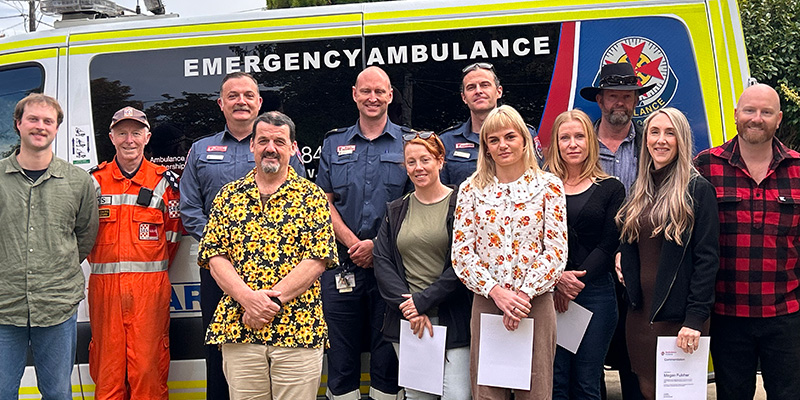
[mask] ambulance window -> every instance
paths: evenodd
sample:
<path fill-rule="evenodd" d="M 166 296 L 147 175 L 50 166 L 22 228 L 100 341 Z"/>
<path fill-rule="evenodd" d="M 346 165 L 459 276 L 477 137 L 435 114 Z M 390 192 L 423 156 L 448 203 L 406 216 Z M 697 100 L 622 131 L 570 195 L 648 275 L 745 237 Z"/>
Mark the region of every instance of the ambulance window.
<path fill-rule="evenodd" d="M 554 69 L 560 30 L 560 23 L 478 28 L 473 28 L 409 33 L 370 36 L 365 39 L 366 47 L 371 50 L 366 54 L 367 62 L 383 63 L 382 67 L 390 76 L 394 89 L 393 106 L 401 108 L 402 116 L 394 119 L 416 129 L 440 131 L 465 121 L 469 116 L 469 111 L 462 99 L 460 90 L 462 70 L 473 63 L 492 64 L 504 93 L 497 104 L 507 104 L 517 109 L 528 124 L 538 127 L 543 114 Z"/>
<path fill-rule="evenodd" d="M 40 66 L 32 64 L 0 70 L 0 157 L 4 158 L 11 154 L 19 143 L 19 137 L 14 129 L 13 114 L 14 108 L 17 102 L 32 92 L 42 92 L 44 81 L 44 74 L 43 70 Z"/>
<path fill-rule="evenodd" d="M 115 151 L 108 138 L 108 129 L 113 112 L 128 105 L 142 109 L 147 115 L 152 127 L 151 141 L 144 153 L 150 160 L 180 173 L 191 144 L 198 139 L 221 131 L 225 125 L 224 115 L 217 104 L 221 81 L 229 68 L 252 73 L 258 82 L 263 102 L 260 112 L 280 110 L 292 118 L 296 125 L 299 151 L 312 179 L 318 162 L 319 152 L 325 133 L 332 129 L 352 125 L 357 119 L 357 109 L 353 103 L 351 87 L 361 67 L 358 53 L 362 44 L 358 36 L 338 39 L 308 40 L 294 42 L 260 43 L 149 50 L 98 55 L 92 59 L 90 66 L 90 81 L 92 116 L 99 162 L 111 160 Z"/>

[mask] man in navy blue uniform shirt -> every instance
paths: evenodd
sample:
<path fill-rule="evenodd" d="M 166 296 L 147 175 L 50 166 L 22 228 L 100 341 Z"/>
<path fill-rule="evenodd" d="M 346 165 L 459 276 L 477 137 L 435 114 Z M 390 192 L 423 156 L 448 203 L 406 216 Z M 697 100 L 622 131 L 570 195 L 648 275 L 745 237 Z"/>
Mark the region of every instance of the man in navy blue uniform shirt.
<path fill-rule="evenodd" d="M 328 352 L 328 398 L 334 400 L 359 400 L 361 340 L 369 340 L 371 353 L 370 370 L 371 383 L 370 397 L 377 400 L 395 399 L 399 390 L 397 383 L 398 362 L 391 344 L 384 340 L 381 333 L 385 304 L 379 293 L 372 268 L 373 239 L 377 235 L 387 202 L 400 197 L 411 187 L 403 165 L 403 134 L 412 130 L 394 124 L 388 118 L 387 109 L 393 98 L 391 83 L 386 73 L 378 67 L 369 67 L 360 73 L 352 90 L 353 98 L 359 111 L 359 121 L 353 126 L 328 132 L 322 147 L 319 173 L 316 182 L 325 192 L 330 202 L 335 235 L 339 246 L 340 267 L 324 272 L 321 279 L 324 316 L 329 328 L 330 348 Z M 362 333 L 369 336 L 362 339 Z"/>
<path fill-rule="evenodd" d="M 259 114 L 262 101 L 256 79 L 247 73 L 238 72 L 227 75 L 222 81 L 218 103 L 226 119 L 225 129 L 219 133 L 199 139 L 191 147 L 180 182 L 181 196 L 180 200 L 181 216 L 184 227 L 193 238 L 199 241 L 202 236 L 214 198 L 222 186 L 244 176 L 256 166 L 254 156 L 250 149 L 250 137 L 254 122 Z M 222 357 L 217 345 L 206 345 L 207 397 L 210 400 L 228 399 L 228 386 L 222 371 Z M 223 293 L 207 269 L 201 268 L 200 303 L 204 334 Z M 305 170 L 297 155 L 290 158 L 290 164 L 300 176 L 305 177 Z"/>
<path fill-rule="evenodd" d="M 470 110 L 470 118 L 465 122 L 447 129 L 439 135 L 446 149 L 445 164 L 440 173 L 442 183 L 458 186 L 464 181 L 475 171 L 477 164 L 477 157 L 480 143 L 479 134 L 483 122 L 490 112 L 498 106 L 498 100 L 502 97 L 503 89 L 492 65 L 488 63 L 473 63 L 462 69 L 461 98 Z M 536 146 L 536 154 L 539 165 L 543 163 L 541 149 L 535 128 L 529 125 L 529 131 Z"/>

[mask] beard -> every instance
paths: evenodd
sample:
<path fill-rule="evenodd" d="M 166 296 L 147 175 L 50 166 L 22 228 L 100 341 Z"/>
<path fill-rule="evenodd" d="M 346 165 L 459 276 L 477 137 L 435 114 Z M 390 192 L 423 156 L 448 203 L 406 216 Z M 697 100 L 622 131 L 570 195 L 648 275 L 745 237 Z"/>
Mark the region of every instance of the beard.
<path fill-rule="evenodd" d="M 767 127 L 762 124 L 750 124 L 750 127 L 762 129 L 758 132 L 750 132 L 747 125 L 741 126 L 737 126 L 739 135 L 742 139 L 748 143 L 753 144 L 760 144 L 768 142 L 771 142 L 775 134 L 775 131 L 769 132 Z"/>
<path fill-rule="evenodd" d="M 615 126 L 619 126 L 627 124 L 631 121 L 632 113 L 630 113 L 626 110 L 613 110 L 606 114 L 607 122 Z"/>
<path fill-rule="evenodd" d="M 272 174 L 277 173 L 280 169 L 280 161 L 281 159 L 278 153 L 265 152 L 262 155 L 260 166 L 261 166 L 262 171 L 268 174 Z M 272 160 L 276 161 L 276 163 L 269 163 L 265 161 Z"/>

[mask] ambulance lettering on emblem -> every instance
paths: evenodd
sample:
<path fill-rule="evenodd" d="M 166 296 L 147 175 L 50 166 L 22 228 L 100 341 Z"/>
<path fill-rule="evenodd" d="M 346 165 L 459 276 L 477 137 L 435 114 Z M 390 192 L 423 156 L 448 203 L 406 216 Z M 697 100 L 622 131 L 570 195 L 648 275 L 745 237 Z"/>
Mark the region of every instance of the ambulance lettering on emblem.
<path fill-rule="evenodd" d="M 604 53 L 601 63 L 593 83 L 594 87 L 599 84 L 599 74 L 601 65 L 623 62 L 627 62 L 631 64 L 639 80 L 639 86 L 656 85 L 647 92 L 642 94 L 634 110 L 633 120 L 641 125 L 643 121 L 650 113 L 667 106 L 675 95 L 678 83 L 678 79 L 670 65 L 667 56 L 661 47 L 651 39 L 639 36 L 630 36 L 619 39 L 608 47 Z"/>
<path fill-rule="evenodd" d="M 157 226 L 147 223 L 140 223 L 139 228 L 139 239 L 142 240 L 154 241 L 158 240 L 158 231 Z"/>

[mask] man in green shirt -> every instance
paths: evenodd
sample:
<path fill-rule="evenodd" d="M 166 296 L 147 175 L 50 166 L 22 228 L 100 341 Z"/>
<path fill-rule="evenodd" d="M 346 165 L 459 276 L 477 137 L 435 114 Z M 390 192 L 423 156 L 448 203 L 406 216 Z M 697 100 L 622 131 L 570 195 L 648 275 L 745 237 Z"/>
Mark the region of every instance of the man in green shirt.
<path fill-rule="evenodd" d="M 76 350 L 77 324 L 76 312 L 80 301 L 84 298 L 84 277 L 80 264 L 93 247 L 98 228 L 97 198 L 91 178 L 86 172 L 54 156 L 52 145 L 64 115 L 55 98 L 40 94 L 31 94 L 18 102 L 14 111 L 14 127 L 20 138 L 20 149 L 0 162 L 0 257 L 3 261 L 0 274 L 0 400 L 16 399 L 25 366 L 28 346 L 32 349 L 39 391 L 45 399 L 72 400 L 72 393 L 70 378 Z"/>

